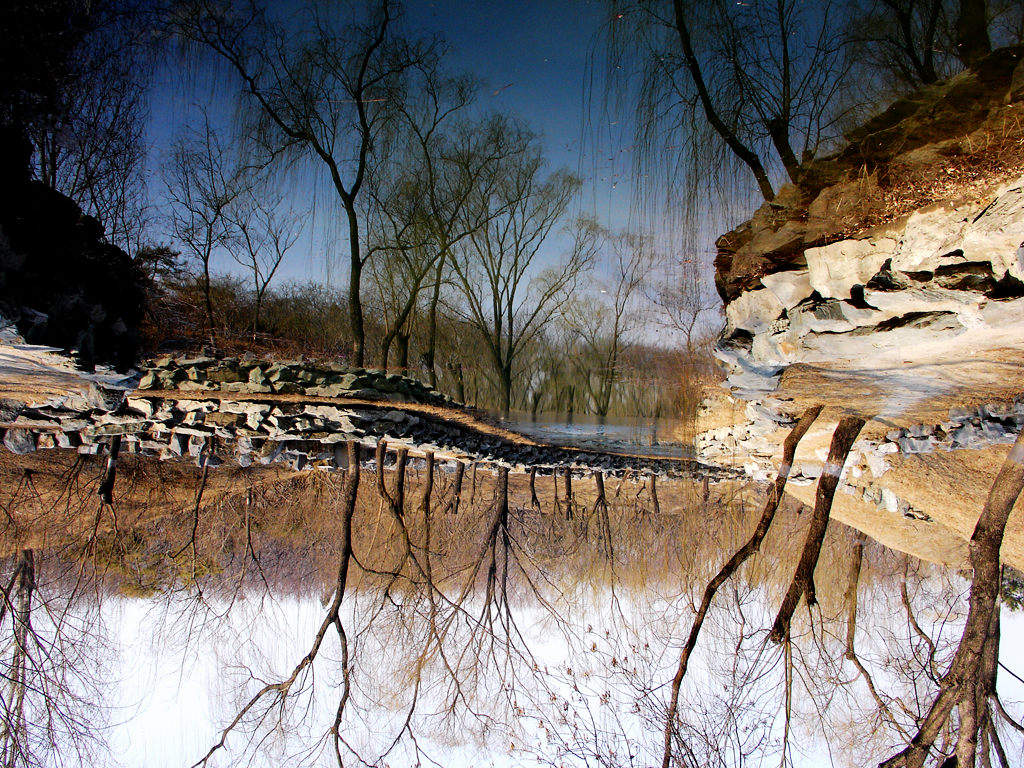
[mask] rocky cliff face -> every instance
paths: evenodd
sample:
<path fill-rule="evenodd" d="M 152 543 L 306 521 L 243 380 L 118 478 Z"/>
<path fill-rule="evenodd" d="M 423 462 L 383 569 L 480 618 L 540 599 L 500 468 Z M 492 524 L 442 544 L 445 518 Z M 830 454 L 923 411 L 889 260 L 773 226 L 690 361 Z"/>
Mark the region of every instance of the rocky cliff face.
<path fill-rule="evenodd" d="M 719 239 L 715 281 L 726 304 L 726 323 L 717 352 L 730 370 L 726 385 L 735 401 L 733 423 L 707 430 L 697 441 L 699 454 L 708 458 L 739 457 L 748 473 L 761 480 L 774 470 L 782 437 L 801 409 L 816 401 L 830 406 L 815 435 L 810 435 L 792 493 L 812 499 L 814 474 L 838 415 L 850 411 L 871 419 L 851 459 L 837 516 L 891 545 L 933 560 L 960 562 L 991 477 L 1024 418 L 1024 100 L 1024 48 L 998 50 L 976 68 L 903 99 L 850 135 L 849 144 L 832 156 L 808 164 L 800 184 L 788 186 L 744 224 Z M 940 483 L 933 470 L 939 463 L 953 478 L 953 492 L 939 499 L 922 491 L 921 482 Z M 1003 548 L 1013 562 L 1024 563 L 1024 537 Z"/>
<path fill-rule="evenodd" d="M 1024 48 L 1006 48 L 995 52 L 973 69 L 907 96 L 848 135 L 848 143 L 838 152 L 803 165 L 800 184 L 783 186 L 775 199 L 762 206 L 750 219 L 717 240 L 716 283 L 724 302 L 731 303 L 744 292 L 762 288 L 761 278 L 772 273 L 808 269 L 807 250 L 847 240 L 866 240 L 895 231 L 915 212 L 937 203 L 953 204 L 959 199 L 984 198 L 997 186 L 1024 173 L 1024 124 L 1024 69 L 1021 65 Z"/>
<path fill-rule="evenodd" d="M 1020 333 L 1024 292 L 1024 75 L 1021 48 L 996 51 L 980 67 L 904 99 L 854 133 L 844 150 L 807 166 L 801 185 L 787 187 L 747 222 L 719 239 L 715 278 L 727 308 L 723 347 L 763 370 L 795 363 L 858 359 L 888 350 L 908 350 L 943 339 L 975 348 L 1004 342 L 994 336 Z"/>
<path fill-rule="evenodd" d="M 745 359 L 764 373 L 795 362 L 830 363 L 843 358 L 863 364 L 893 353 L 907 361 L 941 349 L 946 353 L 1016 345 L 1024 336 L 1024 175 L 971 197 L 930 204 L 892 223 L 826 245 L 806 248 L 802 254 L 803 268 L 763 274 L 759 287 L 741 292 L 726 307 L 727 326 L 723 344 L 735 360 Z"/>

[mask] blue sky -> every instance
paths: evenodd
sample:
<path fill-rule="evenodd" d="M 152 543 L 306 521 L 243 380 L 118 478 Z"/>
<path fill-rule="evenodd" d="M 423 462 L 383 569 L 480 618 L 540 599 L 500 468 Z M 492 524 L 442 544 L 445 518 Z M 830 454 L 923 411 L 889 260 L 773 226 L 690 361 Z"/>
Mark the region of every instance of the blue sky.
<path fill-rule="evenodd" d="M 623 142 L 608 139 L 607 130 L 620 134 L 629 117 L 600 116 L 589 107 L 591 97 L 598 101 L 601 94 L 592 94 L 587 83 L 592 74 L 591 58 L 601 55 L 600 31 L 608 12 L 605 0 L 535 1 L 411 0 L 404 5 L 403 25 L 411 32 L 440 35 L 452 46 L 448 61 L 453 71 L 468 72 L 483 81 L 479 102 L 480 109 L 506 111 L 523 120 L 544 137 L 552 167 L 567 167 L 585 180 L 577 211 L 596 216 L 603 224 L 617 228 L 624 226 L 632 187 L 628 180 L 629 158 Z M 204 104 L 212 115 L 227 121 L 235 105 L 231 91 L 204 72 L 200 63 L 182 77 L 181 61 L 173 61 L 159 74 L 152 104 L 152 138 L 155 168 L 161 148 L 199 116 L 197 105 Z M 293 252 L 281 271 L 282 279 L 324 279 L 323 241 L 312 237 Z M 565 241 L 553 241 L 550 256 L 555 257 Z M 336 282 L 344 276 L 336 270 L 329 273 Z M 228 270 L 232 265 L 228 261 L 217 266 Z"/>

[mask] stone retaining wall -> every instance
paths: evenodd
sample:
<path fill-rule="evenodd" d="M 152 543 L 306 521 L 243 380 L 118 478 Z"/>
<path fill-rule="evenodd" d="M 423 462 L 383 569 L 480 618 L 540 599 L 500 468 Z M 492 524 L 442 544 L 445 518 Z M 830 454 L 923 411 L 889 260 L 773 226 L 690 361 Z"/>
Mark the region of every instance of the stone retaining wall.
<path fill-rule="evenodd" d="M 183 392 L 219 391 L 236 393 L 300 395 L 419 403 L 443 406 L 454 405 L 454 401 L 415 379 L 375 369 L 354 368 L 336 364 L 309 363 L 304 361 L 263 361 L 255 359 L 200 356 L 185 358 L 165 357 L 154 360 L 143 366 L 143 374 L 138 386 L 139 390 L 179 390 Z"/>
<path fill-rule="evenodd" d="M 137 388 L 111 409 L 78 410 L 58 403 L 34 408 L 11 402 L 0 408 L 0 426 L 4 446 L 18 454 L 40 449 L 63 448 L 94 455 L 106 452 L 114 436 L 120 435 L 123 451 L 159 459 L 195 459 L 199 465 L 216 466 L 230 460 L 240 465 L 287 463 L 294 469 L 336 469 L 345 465 L 344 443 L 352 440 L 373 448 L 380 441 L 421 454 L 432 452 L 441 460 L 491 463 L 519 470 L 625 473 L 720 480 L 738 477 L 739 472 L 687 458 L 641 457 L 543 445 L 475 420 L 469 412 L 417 381 L 380 372 L 277 362 L 198 358 L 157 360 L 147 368 Z"/>

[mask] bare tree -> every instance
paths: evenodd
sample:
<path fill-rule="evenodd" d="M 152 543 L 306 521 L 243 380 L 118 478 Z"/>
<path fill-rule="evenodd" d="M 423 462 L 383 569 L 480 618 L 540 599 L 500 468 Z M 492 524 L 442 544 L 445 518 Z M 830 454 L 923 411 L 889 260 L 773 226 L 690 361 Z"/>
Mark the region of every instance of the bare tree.
<path fill-rule="evenodd" d="M 655 306 L 662 322 L 671 330 L 681 335 L 686 354 L 690 359 L 696 354 L 720 305 L 707 283 L 704 272 L 696 255 L 684 253 L 674 264 L 670 264 L 668 275 L 663 279 L 649 282 L 645 287 L 646 296 Z"/>
<path fill-rule="evenodd" d="M 949 17 L 947 3 L 942 0 L 873 0 L 858 7 L 859 13 L 850 18 L 850 37 L 866 65 L 890 76 L 895 75 L 904 86 L 927 85 L 935 82 L 949 72 L 949 56 L 944 54 L 942 39 L 948 37 Z"/>
<path fill-rule="evenodd" d="M 492 371 L 499 385 L 501 409 L 506 413 L 511 409 L 514 367 L 525 346 L 540 333 L 546 323 L 567 301 L 581 273 L 591 264 L 596 229 L 584 221 L 576 227 L 568 254 L 561 263 L 544 269 L 542 250 L 563 217 L 580 183 L 564 170 L 545 176 L 546 164 L 536 139 L 527 137 L 523 150 L 490 169 L 498 181 L 473 198 L 468 208 L 469 215 L 486 221 L 486 225 L 471 233 L 455 250 L 452 264 L 455 280 L 461 292 L 457 309 L 485 340 Z"/>
<path fill-rule="evenodd" d="M 643 323 L 644 318 L 636 304 L 652 265 L 653 257 L 648 242 L 639 236 L 626 232 L 615 234 L 596 227 L 596 252 L 603 252 L 605 276 L 594 283 L 598 295 L 579 299 L 568 304 L 564 315 L 584 353 L 578 357 L 576 367 L 596 413 L 607 418 L 615 388 L 621 375 L 621 357 L 623 349 Z"/>
<path fill-rule="evenodd" d="M 244 95 L 256 109 L 254 131 L 271 155 L 284 155 L 318 165 L 325 171 L 344 212 L 349 252 L 348 300 L 353 341 L 353 363 L 364 364 L 365 336 L 361 298 L 362 272 L 367 260 L 361 245 L 361 191 L 380 161 L 378 150 L 396 118 L 395 106 L 405 98 L 406 77 L 413 66 L 434 66 L 440 51 L 437 41 L 409 42 L 398 35 L 395 24 L 396 6 L 389 0 L 374 2 L 367 9 L 355 8 L 350 19 L 339 13 L 321 13 L 315 4 L 306 8 L 305 19 L 278 26 L 269 19 L 265 9 L 253 2 L 225 4 L 195 0 L 177 6 L 172 19 L 178 34 L 215 52 L 239 78 Z"/>
<path fill-rule="evenodd" d="M 791 182 L 800 179 L 800 163 L 837 135 L 844 109 L 839 96 L 849 68 L 832 4 L 813 8 L 792 0 L 763 3 L 691 2 L 684 0 L 639 0 L 627 3 L 612 2 L 612 72 L 634 72 L 620 61 L 638 61 L 641 82 L 633 89 L 638 110 L 638 140 L 655 172 L 659 166 L 677 168 L 675 161 L 665 164 L 665 156 L 706 159 L 700 167 L 685 166 L 686 184 L 704 189 L 703 173 L 714 179 L 725 179 L 737 162 L 752 176 L 764 200 L 775 197 L 773 177 L 779 165 Z M 723 158 L 705 143 L 707 125 L 732 162 L 714 167 Z M 669 151 L 668 145 L 684 145 L 687 152 Z"/>
<path fill-rule="evenodd" d="M 80 541 L 69 547 L 60 547 L 63 563 L 57 553 L 23 549 L 6 558 L 0 568 L 0 669 L 4 678 L 0 690 L 0 763 L 7 768 L 16 768 L 52 765 L 56 756 L 65 764 L 94 765 L 104 750 L 105 709 L 103 677 L 106 660 L 97 622 L 97 598 L 87 593 L 96 587 L 93 569 L 86 559 L 87 548 Z M 56 507 L 49 512 L 61 514 Z"/>
<path fill-rule="evenodd" d="M 934 743 L 947 724 L 954 707 L 958 709 L 959 722 L 954 761 L 949 765 L 972 766 L 976 764 L 980 736 L 987 749 L 988 737 L 995 733 L 994 742 L 998 743 L 989 702 L 994 701 L 999 712 L 1006 715 L 998 701 L 995 684 L 998 662 L 999 632 L 1000 551 L 1008 518 L 1024 487 L 1024 431 L 1017 438 L 998 473 L 970 540 L 969 557 L 973 575 L 969 599 L 969 610 L 959 645 L 946 671 L 940 678 L 937 691 L 915 734 L 906 747 L 882 763 L 883 768 L 921 768 L 932 750 Z"/>
<path fill-rule="evenodd" d="M 46 185 L 72 198 L 85 212 L 101 221 L 109 241 L 133 253 L 138 247 L 145 221 L 146 195 L 144 176 L 146 153 L 144 138 L 148 115 L 147 92 L 152 67 L 153 37 L 144 5 L 110 0 L 85 3 L 58 1 L 46 5 L 12 0 L 0 21 L 7 50 L 4 57 L 5 83 L 0 89 L 0 120 L 18 125 L 32 143 L 35 176 Z"/>
<path fill-rule="evenodd" d="M 256 170 L 249 181 L 242 184 L 240 192 L 231 202 L 225 214 L 233 235 L 226 244 L 232 257 L 251 275 L 254 293 L 252 328 L 254 338 L 259 330 L 263 301 L 268 288 L 287 254 L 301 234 L 302 223 L 296 211 L 286 207 L 283 195 L 276 191 L 264 171 Z"/>
<path fill-rule="evenodd" d="M 164 182 L 167 190 L 171 231 L 189 260 L 199 265 L 202 280 L 207 328 L 211 344 L 216 344 L 211 288 L 211 264 L 217 254 L 225 251 L 235 233 L 231 218 L 233 208 L 251 180 L 243 167 L 232 161 L 228 151 L 205 113 L 202 129 L 189 131 L 176 141 L 164 166 Z"/>
<path fill-rule="evenodd" d="M 372 267 L 385 314 L 386 331 L 381 343 L 381 365 L 386 368 L 391 344 L 397 339 L 402 350 L 407 353 L 411 319 L 422 309 L 426 315 L 424 362 L 433 384 L 437 384 L 434 366 L 438 311 L 443 285 L 449 276 L 452 249 L 472 233 L 481 229 L 496 211 L 472 202 L 492 193 L 502 177 L 494 171 L 504 159 L 523 151 L 523 137 L 500 115 L 476 121 L 457 120 L 472 102 L 476 86 L 467 78 L 443 78 L 431 70 L 414 67 L 417 86 L 400 108 L 395 149 L 370 190 L 373 236 L 367 254 L 379 256 Z M 408 366 L 403 354 L 402 368 Z"/>

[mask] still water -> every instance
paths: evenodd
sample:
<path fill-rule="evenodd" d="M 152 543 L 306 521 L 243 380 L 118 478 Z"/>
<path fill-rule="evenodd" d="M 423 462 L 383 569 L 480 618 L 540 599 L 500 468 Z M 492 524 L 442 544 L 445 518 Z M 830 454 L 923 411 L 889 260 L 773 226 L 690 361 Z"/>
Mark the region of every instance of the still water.
<path fill-rule="evenodd" d="M 603 419 L 590 414 L 538 414 L 535 418 L 528 413 L 513 413 L 502 423 L 508 428 L 537 440 L 556 445 L 619 453 L 635 453 L 667 457 L 692 457 L 692 447 L 680 441 L 683 425 L 682 421 L 661 418 L 625 417 L 610 417 Z"/>

